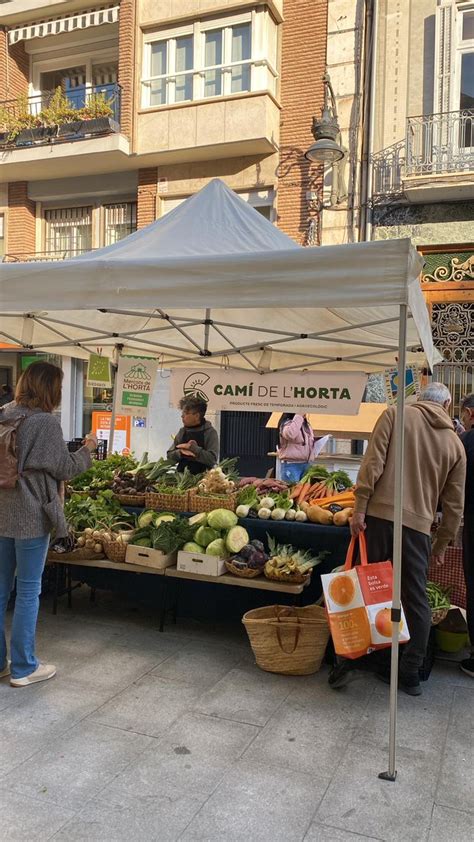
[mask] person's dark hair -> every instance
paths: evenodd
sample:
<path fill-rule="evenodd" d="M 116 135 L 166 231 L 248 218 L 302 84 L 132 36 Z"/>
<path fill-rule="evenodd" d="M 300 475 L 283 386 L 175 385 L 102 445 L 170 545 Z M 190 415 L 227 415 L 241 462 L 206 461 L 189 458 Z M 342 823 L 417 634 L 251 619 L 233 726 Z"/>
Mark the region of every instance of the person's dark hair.
<path fill-rule="evenodd" d="M 461 411 L 465 410 L 466 409 L 474 409 L 474 393 L 472 393 L 468 395 L 462 400 L 461 407 Z"/>
<path fill-rule="evenodd" d="M 13 390 L 11 386 L 7 384 L 3 384 L 1 388 L 2 388 L 2 391 L 5 395 L 13 393 Z"/>
<path fill-rule="evenodd" d="M 179 407 L 181 411 L 193 412 L 199 413 L 202 422 L 204 420 L 206 413 L 207 409 L 207 405 L 201 398 L 195 397 L 189 396 L 191 397 L 185 397 L 180 400 Z"/>
<path fill-rule="evenodd" d="M 32 364 L 25 370 L 19 379 L 16 387 L 15 398 L 17 404 L 32 409 L 40 409 L 45 412 L 51 412 L 60 406 L 63 375 L 62 369 L 48 362 L 40 361 Z"/>

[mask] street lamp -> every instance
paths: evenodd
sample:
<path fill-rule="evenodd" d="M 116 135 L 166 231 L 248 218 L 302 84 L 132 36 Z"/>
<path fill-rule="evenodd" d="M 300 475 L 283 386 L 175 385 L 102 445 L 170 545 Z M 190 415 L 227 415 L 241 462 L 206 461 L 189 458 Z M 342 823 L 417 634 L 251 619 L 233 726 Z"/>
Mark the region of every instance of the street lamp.
<path fill-rule="evenodd" d="M 313 118 L 312 131 L 315 141 L 306 152 L 304 157 L 311 162 L 332 165 L 344 158 L 345 151 L 340 143 L 341 135 L 338 121 L 335 97 L 328 72 L 323 75 L 324 91 L 324 103 L 320 119 Z"/>

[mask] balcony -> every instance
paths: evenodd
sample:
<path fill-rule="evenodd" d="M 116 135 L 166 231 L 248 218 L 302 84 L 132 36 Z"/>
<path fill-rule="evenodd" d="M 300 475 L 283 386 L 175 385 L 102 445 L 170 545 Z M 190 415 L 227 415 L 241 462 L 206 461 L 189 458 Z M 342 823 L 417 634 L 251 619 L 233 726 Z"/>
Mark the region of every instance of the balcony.
<path fill-rule="evenodd" d="M 0 159 L 2 180 L 10 181 L 20 177 L 30 180 L 38 179 L 38 163 L 41 163 L 41 178 L 111 171 L 123 166 L 129 153 L 128 142 L 120 132 L 120 113 L 121 87 L 116 84 L 108 84 L 86 89 L 81 86 L 64 94 L 60 88 L 34 96 L 21 98 L 0 103 Z"/>
<path fill-rule="evenodd" d="M 456 201 L 474 198 L 474 109 L 408 118 L 407 135 L 405 140 L 373 155 L 374 201 L 405 199 L 412 203 L 446 201 Z"/>

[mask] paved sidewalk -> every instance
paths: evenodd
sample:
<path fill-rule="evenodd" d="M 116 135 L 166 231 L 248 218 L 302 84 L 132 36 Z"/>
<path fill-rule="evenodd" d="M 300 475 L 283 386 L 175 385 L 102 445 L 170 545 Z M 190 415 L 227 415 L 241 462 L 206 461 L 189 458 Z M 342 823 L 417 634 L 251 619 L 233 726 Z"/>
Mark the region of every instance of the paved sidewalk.
<path fill-rule="evenodd" d="M 155 842 L 215 842 L 361 842 L 362 838 L 398 842 L 471 842 L 474 837 L 474 681 L 460 673 L 456 664 L 438 662 L 421 698 L 399 697 L 398 778 L 395 784 L 379 781 L 376 774 L 387 767 L 388 688 L 367 674 L 342 692 L 330 691 L 325 668 L 316 676 L 291 678 L 263 673 L 255 665 L 244 631 L 238 624 L 226 629 L 181 622 L 159 635 L 150 612 L 115 596 L 99 592 L 96 605 L 89 604 L 85 587 L 75 594 L 72 613 L 62 604 L 57 618 L 51 615 L 48 600 L 42 606 L 38 637 L 40 658 L 58 665 L 58 677 L 45 684 L 16 690 L 0 680 L 0 840 L 83 840 Z"/>

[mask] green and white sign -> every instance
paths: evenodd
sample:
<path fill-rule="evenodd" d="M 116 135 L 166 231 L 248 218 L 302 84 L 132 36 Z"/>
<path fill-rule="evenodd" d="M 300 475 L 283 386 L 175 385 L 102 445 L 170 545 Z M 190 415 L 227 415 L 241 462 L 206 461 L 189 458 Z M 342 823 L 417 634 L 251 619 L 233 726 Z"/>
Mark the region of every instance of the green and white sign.
<path fill-rule="evenodd" d="M 156 359 L 124 356 L 120 357 L 115 385 L 116 397 L 116 412 L 122 414 L 137 415 L 146 419 L 148 412 L 150 400 L 154 387 L 156 377 L 157 363 Z"/>
<path fill-rule="evenodd" d="M 177 368 L 172 370 L 170 380 L 172 405 L 176 407 L 184 396 L 200 397 L 213 410 L 233 410 L 253 412 L 279 412 L 318 413 L 341 415 L 354 415 L 358 413 L 367 381 L 366 374 L 355 372 L 336 372 L 326 371 L 279 373 L 260 375 L 253 371 L 246 372 L 221 369 L 206 369 L 194 370 Z"/>
<path fill-rule="evenodd" d="M 88 362 L 87 375 L 87 386 L 98 388 L 110 388 L 112 384 L 111 375 L 110 361 L 109 359 L 98 354 L 91 354 Z"/>

